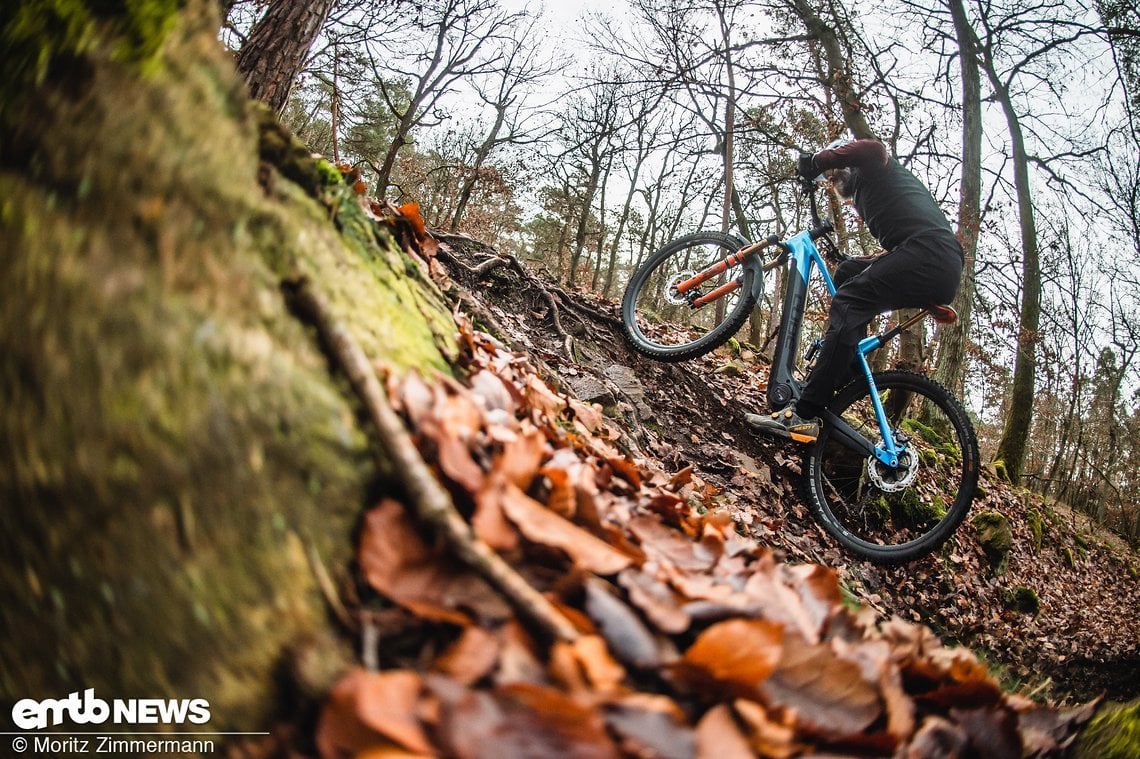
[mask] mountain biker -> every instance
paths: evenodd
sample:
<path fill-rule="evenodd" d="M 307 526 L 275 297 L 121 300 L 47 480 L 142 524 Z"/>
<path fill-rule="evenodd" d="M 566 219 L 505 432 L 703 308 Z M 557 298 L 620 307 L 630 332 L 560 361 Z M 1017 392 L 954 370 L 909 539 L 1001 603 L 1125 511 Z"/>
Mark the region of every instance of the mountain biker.
<path fill-rule="evenodd" d="M 927 188 L 892 156 L 880 141 L 872 139 L 837 139 L 816 154 L 801 154 L 797 173 L 806 179 L 826 178 L 841 200 L 850 200 L 866 226 L 886 252 L 873 257 L 847 260 L 838 265 L 833 279 L 837 289 L 830 308 L 828 325 L 815 366 L 794 408 L 780 409 L 769 415 L 745 414 L 746 422 L 755 430 L 806 444 L 814 443 L 819 434 L 819 416 L 838 388 L 853 376 L 852 360 L 870 322 L 880 313 L 901 308 L 921 308 L 950 302 L 957 291 L 963 267 L 963 252 L 950 224 Z"/>

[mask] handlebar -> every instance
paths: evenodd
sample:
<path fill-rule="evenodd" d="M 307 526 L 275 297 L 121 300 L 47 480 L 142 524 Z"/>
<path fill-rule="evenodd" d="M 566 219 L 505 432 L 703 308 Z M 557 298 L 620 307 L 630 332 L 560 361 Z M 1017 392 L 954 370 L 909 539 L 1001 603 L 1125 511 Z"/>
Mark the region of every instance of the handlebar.
<path fill-rule="evenodd" d="M 809 233 L 812 241 L 822 241 L 826 244 L 820 246 L 825 256 L 833 261 L 840 262 L 850 257 L 841 252 L 829 236 L 834 230 L 834 225 L 830 219 L 821 219 L 816 194 L 817 186 L 814 180 L 800 176 L 801 191 L 808 197 L 812 226 Z"/>
<path fill-rule="evenodd" d="M 826 220 L 819 221 L 816 226 L 811 229 L 809 233 L 813 241 L 818 240 L 824 237 L 834 231 L 834 226 L 831 220 Z"/>

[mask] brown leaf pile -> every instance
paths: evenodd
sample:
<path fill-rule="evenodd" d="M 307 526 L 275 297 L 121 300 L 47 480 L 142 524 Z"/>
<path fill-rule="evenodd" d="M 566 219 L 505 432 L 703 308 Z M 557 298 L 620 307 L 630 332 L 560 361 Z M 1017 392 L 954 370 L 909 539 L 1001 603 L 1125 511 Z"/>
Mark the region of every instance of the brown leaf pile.
<path fill-rule="evenodd" d="M 741 536 L 725 512 L 706 512 L 711 490 L 690 468 L 671 475 L 630 459 L 617 448 L 618 435 L 598 409 L 551 390 L 524 355 L 511 353 L 460 318 L 466 382 L 407 377 L 391 387 L 392 405 L 402 413 L 422 452 L 481 541 L 492 547 L 574 624 L 578 638 L 552 641 L 538 636 L 486 581 L 451 557 L 438 541 L 415 525 L 405 504 L 386 498 L 367 515 L 359 543 L 359 565 L 370 587 L 398 608 L 408 632 L 420 637 L 414 663 L 391 664 L 380 641 L 380 670 L 354 669 L 335 685 L 320 718 L 316 741 L 323 757 L 605 757 L 886 756 L 911 757 L 1048 755 L 1063 746 L 1084 714 L 1060 712 L 1003 692 L 971 652 L 944 647 L 927 628 L 845 605 L 835 571 L 821 566 L 780 564 L 771 551 Z"/>

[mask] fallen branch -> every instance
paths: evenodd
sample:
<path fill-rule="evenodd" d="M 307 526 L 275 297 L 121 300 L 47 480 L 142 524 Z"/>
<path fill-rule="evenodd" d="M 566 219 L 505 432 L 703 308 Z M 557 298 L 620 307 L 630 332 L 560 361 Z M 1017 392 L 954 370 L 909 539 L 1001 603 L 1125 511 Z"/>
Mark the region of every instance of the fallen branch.
<path fill-rule="evenodd" d="M 555 639 L 574 641 L 579 633 L 547 598 L 535 589 L 490 548 L 476 538 L 470 526 L 456 510 L 449 495 L 439 484 L 422 458 L 401 419 L 392 408 L 380 381 L 367 357 L 349 332 L 332 314 L 325 297 L 315 289 L 306 278 L 288 284 L 296 306 L 315 326 L 339 366 L 345 373 L 380 434 L 380 439 L 394 471 L 398 473 L 410 501 L 410 508 L 417 518 L 442 536 L 458 557 L 506 597 L 519 611 Z"/>

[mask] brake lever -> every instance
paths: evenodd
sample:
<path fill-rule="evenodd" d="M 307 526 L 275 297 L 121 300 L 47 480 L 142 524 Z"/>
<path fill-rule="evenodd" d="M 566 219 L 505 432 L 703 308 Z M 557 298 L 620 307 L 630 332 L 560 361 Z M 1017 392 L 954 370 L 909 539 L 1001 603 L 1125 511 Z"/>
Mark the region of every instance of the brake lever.
<path fill-rule="evenodd" d="M 817 240 L 817 245 L 821 250 L 825 258 L 837 264 L 850 259 L 851 257 L 841 252 L 841 251 L 831 235 L 826 235 Z"/>

